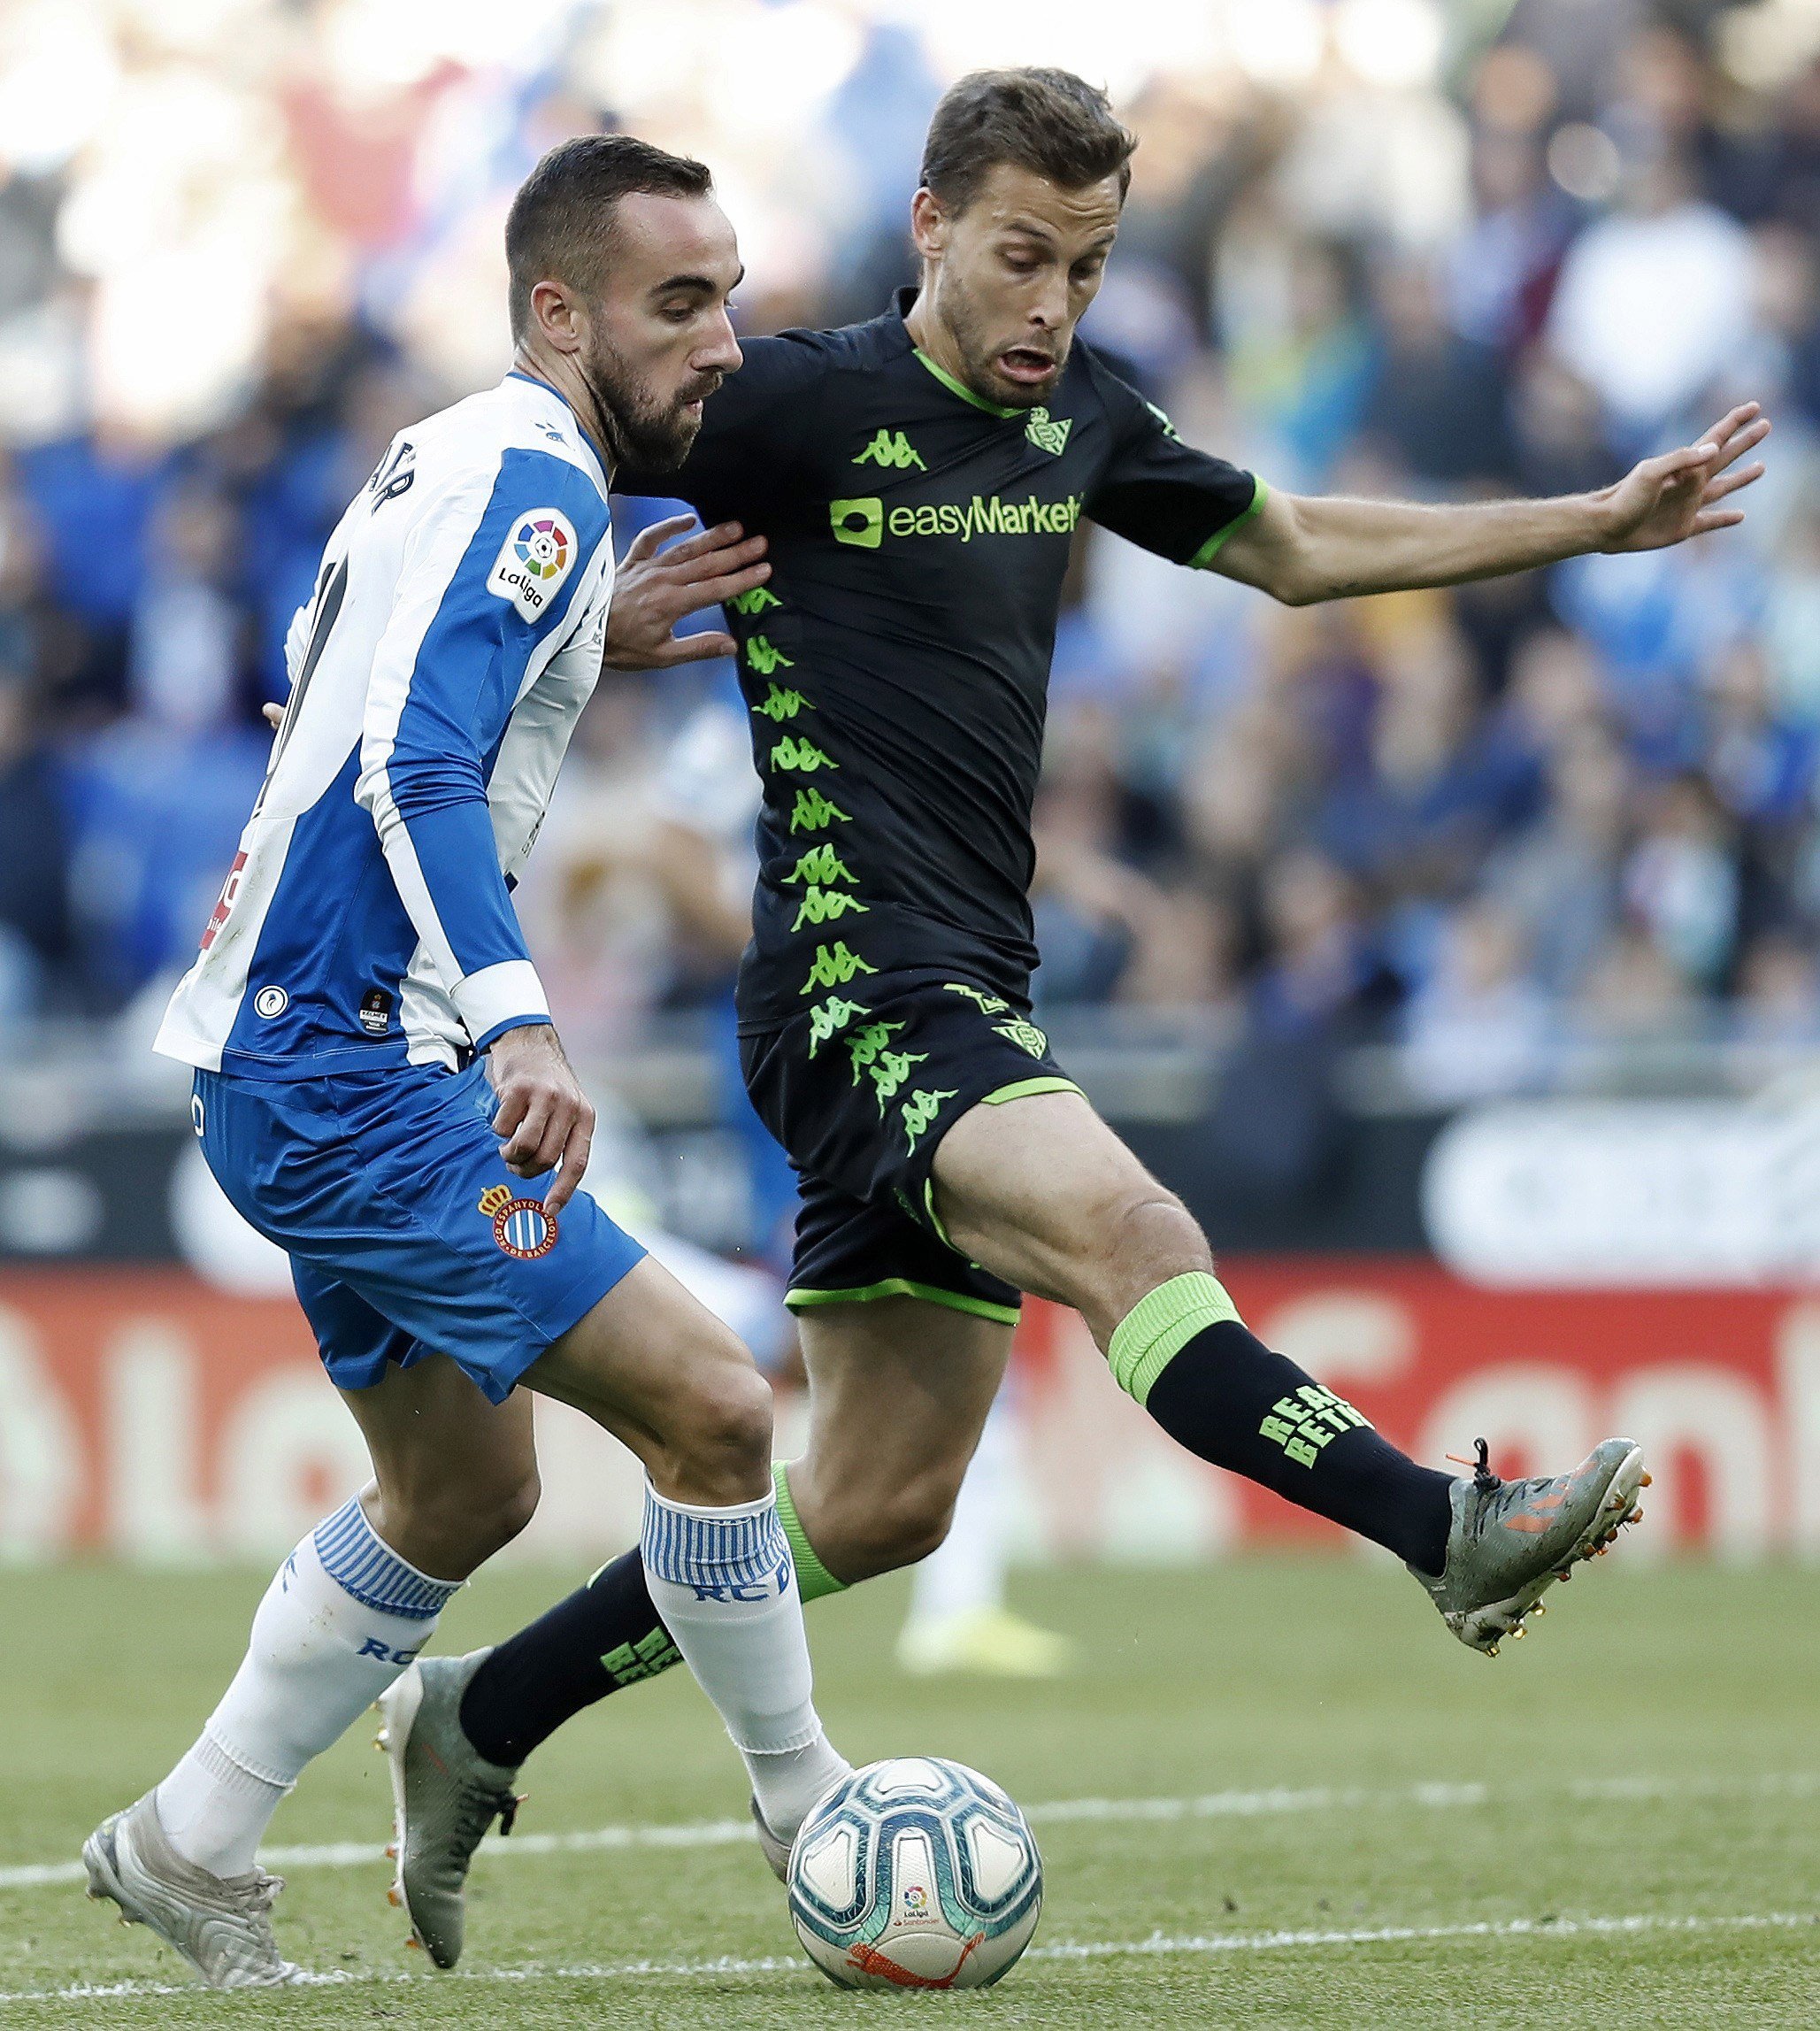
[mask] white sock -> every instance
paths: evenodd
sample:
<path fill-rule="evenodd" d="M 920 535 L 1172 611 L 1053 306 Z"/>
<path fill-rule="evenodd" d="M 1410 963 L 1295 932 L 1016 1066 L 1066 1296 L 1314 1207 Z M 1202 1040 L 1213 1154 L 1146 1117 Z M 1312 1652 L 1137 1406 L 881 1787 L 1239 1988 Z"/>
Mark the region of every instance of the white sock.
<path fill-rule="evenodd" d="M 1002 1608 L 1009 1549 L 1012 1422 L 1002 1398 L 987 1417 L 978 1448 L 959 1491 L 948 1535 L 940 1547 L 915 1566 L 909 1619 L 911 1626 L 943 1621 L 963 1614 Z"/>
<path fill-rule="evenodd" d="M 258 1844 L 274 1811 L 309 1761 L 327 1748 L 401 1674 L 427 1641 L 443 1604 L 463 1582 L 435 1580 L 409 1566 L 377 1536 L 355 1499 L 328 1518 L 298 1545 L 278 1573 L 256 1612 L 244 1660 L 196 1742 L 156 1792 L 159 1822 L 179 1854 L 217 1876 L 240 1875 L 252 1868 Z"/>
<path fill-rule="evenodd" d="M 720 1510 L 670 1503 L 648 1485 L 641 1550 L 652 1601 L 694 1676 L 717 1708 L 746 1764 L 761 1813 L 773 1834 L 790 1840 L 817 1798 L 850 1768 L 828 1743 L 812 1703 L 812 1675 L 791 1554 L 779 1519 L 774 1489 L 756 1501 Z"/>

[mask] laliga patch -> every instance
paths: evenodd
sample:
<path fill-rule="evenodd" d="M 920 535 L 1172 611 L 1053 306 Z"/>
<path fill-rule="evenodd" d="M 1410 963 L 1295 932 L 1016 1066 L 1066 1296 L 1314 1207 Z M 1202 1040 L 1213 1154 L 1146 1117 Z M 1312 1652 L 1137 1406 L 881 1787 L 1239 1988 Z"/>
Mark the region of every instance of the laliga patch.
<path fill-rule="evenodd" d="M 540 507 L 515 519 L 487 581 L 487 591 L 512 604 L 526 621 L 535 622 L 547 613 L 553 598 L 574 565 L 579 547 L 572 523 L 558 509 Z"/>
<path fill-rule="evenodd" d="M 494 1240 L 502 1251 L 517 1260 L 536 1260 L 554 1248 L 559 1235 L 557 1217 L 548 1212 L 541 1202 L 527 1197 L 514 1197 L 506 1187 L 496 1184 L 484 1191 L 478 1203 L 479 1210 L 492 1219 Z"/>

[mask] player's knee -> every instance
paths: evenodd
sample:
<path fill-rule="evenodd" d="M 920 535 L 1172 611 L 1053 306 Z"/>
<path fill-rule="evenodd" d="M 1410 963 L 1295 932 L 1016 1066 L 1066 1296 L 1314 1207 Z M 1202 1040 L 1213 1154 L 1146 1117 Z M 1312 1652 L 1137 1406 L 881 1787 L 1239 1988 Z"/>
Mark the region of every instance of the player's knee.
<path fill-rule="evenodd" d="M 513 1483 L 495 1492 L 488 1501 L 485 1520 L 485 1534 L 490 1542 L 487 1557 L 503 1548 L 516 1539 L 532 1522 L 541 1498 L 541 1481 L 534 1469 Z"/>
<path fill-rule="evenodd" d="M 1213 1270 L 1211 1250 L 1198 1223 L 1177 1196 L 1146 1177 L 1117 1189 L 1093 1208 L 1091 1217 L 1083 1226 L 1081 1245 L 1071 1254 L 1057 1281 L 1066 1286 L 1057 1293 L 1080 1311 L 1101 1343 L 1136 1304 L 1161 1283 L 1185 1273 Z"/>
<path fill-rule="evenodd" d="M 1142 1266 L 1146 1273 L 1155 1273 L 1158 1278 L 1212 1268 L 1211 1249 L 1200 1226 L 1178 1196 L 1153 1181 L 1147 1180 L 1125 1192 L 1110 1211 L 1105 1253 L 1125 1263 Z"/>
<path fill-rule="evenodd" d="M 762 1487 L 769 1478 L 773 1418 L 772 1390 L 737 1342 L 730 1342 L 735 1353 L 707 1364 L 671 1442 L 679 1471 L 696 1493 L 692 1498 L 712 1505 L 749 1499 L 755 1486 Z"/>
<path fill-rule="evenodd" d="M 384 1497 L 384 1535 L 403 1558 L 440 1577 L 457 1577 L 472 1573 L 518 1536 L 533 1519 L 541 1496 L 541 1484 L 534 1466 L 518 1473 L 466 1479 L 457 1489 L 445 1484 Z"/>

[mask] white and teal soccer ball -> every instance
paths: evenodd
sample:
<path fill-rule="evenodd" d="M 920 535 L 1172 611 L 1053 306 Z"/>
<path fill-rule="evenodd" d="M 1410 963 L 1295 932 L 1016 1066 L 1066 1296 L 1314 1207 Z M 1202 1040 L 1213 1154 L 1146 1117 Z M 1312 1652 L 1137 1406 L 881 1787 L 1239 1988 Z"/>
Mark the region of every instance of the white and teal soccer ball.
<path fill-rule="evenodd" d="M 988 1986 L 1006 1973 L 1029 1944 L 1040 1915 L 1042 1889 L 1041 1858 L 1021 1811 L 1000 1788 L 966 1766 L 938 1758 L 902 1758 L 875 1763 L 856 1772 L 820 1800 L 802 1828 L 793 1849 L 788 1878 L 790 1912 L 810 1958 L 838 1985 L 856 1989 L 960 1989 Z"/>

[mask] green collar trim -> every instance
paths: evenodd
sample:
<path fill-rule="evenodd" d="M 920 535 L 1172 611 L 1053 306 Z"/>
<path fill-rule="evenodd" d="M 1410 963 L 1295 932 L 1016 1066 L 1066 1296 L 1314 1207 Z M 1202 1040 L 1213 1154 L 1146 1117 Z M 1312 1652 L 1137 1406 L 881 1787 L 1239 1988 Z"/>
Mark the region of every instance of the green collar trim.
<path fill-rule="evenodd" d="M 949 373 L 919 349 L 913 349 L 914 356 L 943 387 L 975 408 L 1002 419 L 1007 419 L 1028 414 L 1025 411 L 999 406 L 985 400 Z"/>

